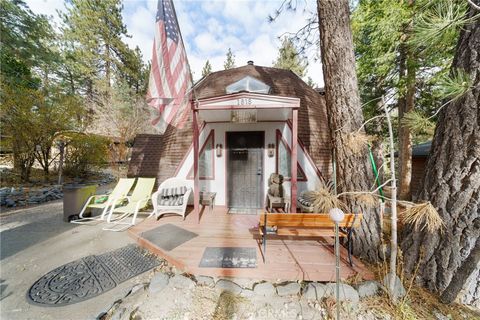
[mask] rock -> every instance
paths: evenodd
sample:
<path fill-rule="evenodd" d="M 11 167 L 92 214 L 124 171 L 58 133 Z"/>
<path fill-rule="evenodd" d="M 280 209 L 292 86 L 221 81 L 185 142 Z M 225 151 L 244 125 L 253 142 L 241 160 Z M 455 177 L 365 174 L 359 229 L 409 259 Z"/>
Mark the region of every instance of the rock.
<path fill-rule="evenodd" d="M 152 295 L 153 294 L 157 293 L 163 290 L 169 283 L 169 276 L 163 273 L 157 273 L 151 280 L 150 284 L 149 285 L 149 291 Z"/>
<path fill-rule="evenodd" d="M 395 275 L 395 282 L 393 291 L 392 295 L 395 300 L 398 299 L 402 298 L 406 295 L 406 291 L 399 277 Z M 383 284 L 387 292 L 390 290 L 388 288 L 389 286 L 390 277 L 391 273 L 388 273 L 383 280 Z"/>
<path fill-rule="evenodd" d="M 132 287 L 128 293 L 127 296 L 132 295 L 139 291 L 144 290 L 145 290 L 146 286 L 144 283 L 140 283 L 142 284 L 138 284 Z"/>
<path fill-rule="evenodd" d="M 243 289 L 240 294 L 240 296 L 247 298 L 250 298 L 254 296 L 255 294 L 253 290 L 247 289 Z"/>
<path fill-rule="evenodd" d="M 196 276 L 196 280 L 198 285 L 212 287 L 215 285 L 215 282 L 213 278 L 208 276 L 204 276 L 198 275 L 200 276 Z"/>
<path fill-rule="evenodd" d="M 310 283 L 309 283 L 303 295 L 303 297 L 309 300 L 319 300 L 326 296 L 327 292 L 326 286 L 322 284 L 314 282 Z"/>
<path fill-rule="evenodd" d="M 183 275 L 176 275 L 169 280 L 171 286 L 178 289 L 190 289 L 194 287 L 195 286 L 195 282 L 191 279 Z"/>
<path fill-rule="evenodd" d="M 380 287 L 379 283 L 375 281 L 366 281 L 356 286 L 357 291 L 360 298 L 363 298 L 372 296 L 376 295 Z"/>
<path fill-rule="evenodd" d="M 231 281 L 225 279 L 221 279 L 216 283 L 215 288 L 219 289 L 223 291 L 227 291 L 235 294 L 239 294 L 242 292 L 242 288 L 237 284 Z"/>
<path fill-rule="evenodd" d="M 300 293 L 301 287 L 299 283 L 293 282 L 294 283 L 289 283 L 284 285 L 280 285 L 276 287 L 278 295 L 281 296 L 290 296 L 297 295 Z"/>
<path fill-rule="evenodd" d="M 347 284 L 342 283 L 341 282 L 339 287 L 340 291 L 339 297 L 340 301 L 346 301 L 346 300 L 350 301 L 354 303 L 358 303 L 359 301 L 359 295 L 357 291 L 351 286 Z M 330 283 L 326 284 L 327 295 L 333 298 L 336 298 L 336 283 Z"/>
<path fill-rule="evenodd" d="M 275 294 L 276 293 L 276 289 L 275 288 L 272 284 L 268 282 L 263 282 L 265 283 L 259 283 L 254 286 L 253 290 L 255 294 L 263 296 L 271 296 Z"/>
<path fill-rule="evenodd" d="M 7 198 L 5 201 L 5 205 L 8 207 L 14 207 L 15 205 L 15 201 L 10 198 Z"/>

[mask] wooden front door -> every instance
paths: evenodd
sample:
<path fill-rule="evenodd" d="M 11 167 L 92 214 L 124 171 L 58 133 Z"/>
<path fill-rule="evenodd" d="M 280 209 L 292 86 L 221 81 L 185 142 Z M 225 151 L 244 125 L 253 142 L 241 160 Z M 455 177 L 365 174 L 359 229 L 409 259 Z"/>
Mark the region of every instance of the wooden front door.
<path fill-rule="evenodd" d="M 263 204 L 263 176 L 264 132 L 227 132 L 227 150 L 228 154 L 227 161 L 227 182 L 228 208 L 262 208 Z"/>

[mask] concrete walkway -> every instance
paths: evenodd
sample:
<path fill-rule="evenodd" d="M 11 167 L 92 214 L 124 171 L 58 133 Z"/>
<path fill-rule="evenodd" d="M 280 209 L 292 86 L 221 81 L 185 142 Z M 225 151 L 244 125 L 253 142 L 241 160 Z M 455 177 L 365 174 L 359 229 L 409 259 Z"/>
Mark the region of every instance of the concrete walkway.
<path fill-rule="evenodd" d="M 64 307 L 42 307 L 28 303 L 26 297 L 27 291 L 34 282 L 43 275 L 53 269 L 68 262 L 90 255 L 99 254 L 121 247 L 133 242 L 125 232 L 121 233 L 102 231 L 101 224 L 94 226 L 75 225 L 63 222 L 63 205 L 61 200 L 34 207 L 0 214 L 0 319 L 94 319 L 102 312 L 108 309 L 114 301 L 124 296 L 133 285 L 147 281 L 149 272 L 125 282 L 111 290 L 90 300 Z"/>

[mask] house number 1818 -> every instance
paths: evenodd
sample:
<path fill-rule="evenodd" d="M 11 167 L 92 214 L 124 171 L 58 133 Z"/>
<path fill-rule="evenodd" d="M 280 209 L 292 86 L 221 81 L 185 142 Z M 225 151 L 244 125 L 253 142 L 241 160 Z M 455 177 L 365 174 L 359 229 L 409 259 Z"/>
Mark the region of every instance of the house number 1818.
<path fill-rule="evenodd" d="M 237 100 L 237 105 L 251 105 L 252 103 L 252 99 L 250 98 L 241 98 Z"/>

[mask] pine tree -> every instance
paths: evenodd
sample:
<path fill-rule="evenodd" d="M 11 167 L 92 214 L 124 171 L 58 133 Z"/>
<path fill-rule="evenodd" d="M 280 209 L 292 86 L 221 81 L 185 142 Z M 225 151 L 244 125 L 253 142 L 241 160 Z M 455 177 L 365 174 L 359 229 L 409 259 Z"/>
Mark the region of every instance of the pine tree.
<path fill-rule="evenodd" d="M 224 69 L 226 70 L 230 69 L 235 68 L 235 57 L 232 52 L 231 48 L 229 48 L 226 55 L 226 59 L 224 63 Z"/>
<path fill-rule="evenodd" d="M 464 86 L 463 92 L 446 102 L 443 108 L 439 110 L 439 117 L 433 140 L 422 189 L 419 196 L 423 200 L 429 200 L 439 213 L 444 224 L 444 228 L 434 233 L 407 224 L 405 231 L 406 235 L 402 244 L 405 261 L 405 269 L 407 273 L 418 268 L 417 281 L 431 290 L 441 294 L 441 300 L 446 303 L 452 302 L 464 287 L 463 301 L 478 306 L 480 291 L 480 230 L 479 225 L 480 215 L 480 88 L 477 84 L 480 80 L 480 19 L 473 4 L 466 15 L 457 20 L 445 15 L 446 20 L 440 18 L 431 20 L 431 27 L 425 26 L 425 35 L 429 35 L 430 39 L 439 38 L 445 30 L 446 25 L 464 24 L 457 43 L 455 56 L 451 68 L 451 84 L 455 83 L 454 78 L 458 78 L 460 86 L 450 86 L 449 92 L 457 91 L 456 87 Z M 474 5 L 480 5 L 480 1 L 476 0 Z M 465 74 L 459 78 L 459 73 Z"/>
<path fill-rule="evenodd" d="M 65 39 L 70 42 L 73 49 L 73 54 L 78 62 L 78 70 L 87 80 L 88 91 L 92 92 L 94 83 L 101 92 L 106 92 L 111 86 L 114 80 L 115 72 L 122 72 L 125 74 L 128 67 L 128 61 L 133 59 L 131 57 L 136 55 L 122 40 L 123 37 L 128 37 L 127 30 L 122 18 L 122 12 L 123 6 L 120 0 L 72 0 L 71 5 L 67 7 L 67 13 L 62 15 L 64 24 L 63 29 Z"/>
<path fill-rule="evenodd" d="M 282 44 L 279 49 L 279 53 L 276 61 L 273 62 L 274 67 L 284 69 L 290 70 L 302 78 L 305 74 L 307 63 L 305 58 L 300 56 L 292 41 L 286 37 L 282 40 Z"/>
<path fill-rule="evenodd" d="M 352 36 L 350 25 L 349 0 L 336 1 L 324 0 L 317 0 L 320 35 L 321 56 L 325 83 L 325 97 L 329 110 L 329 127 L 334 149 L 337 169 L 338 192 L 357 190 L 369 190 L 374 179 L 367 153 L 354 153 L 345 142 L 350 134 L 362 131 L 363 118 L 357 82 Z M 377 261 L 380 255 L 381 235 L 380 214 L 377 209 L 367 207 L 354 199 L 346 199 L 350 210 L 364 213 L 364 217 L 353 238 L 353 248 L 355 255 L 371 261 Z"/>
<path fill-rule="evenodd" d="M 211 73 L 212 69 L 212 67 L 209 61 L 210 60 L 207 60 L 202 70 L 202 77 L 204 77 Z"/>

